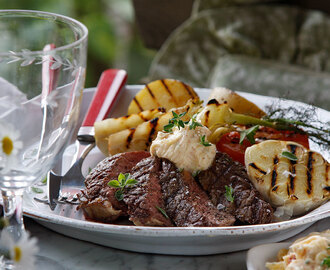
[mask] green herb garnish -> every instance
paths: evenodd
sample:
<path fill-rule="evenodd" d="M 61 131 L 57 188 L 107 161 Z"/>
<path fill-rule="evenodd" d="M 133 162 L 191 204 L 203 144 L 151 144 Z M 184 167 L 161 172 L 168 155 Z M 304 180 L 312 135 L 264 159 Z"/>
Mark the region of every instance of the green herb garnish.
<path fill-rule="evenodd" d="M 179 128 L 177 129 L 183 128 L 185 128 L 184 127 L 186 123 L 181 119 L 186 113 L 187 112 L 180 113 L 182 114 L 177 114 L 176 112 L 172 111 L 173 118 L 169 120 L 169 124 L 165 125 L 164 127 L 164 131 L 167 132 L 172 132 L 172 129 L 176 126 Z"/>
<path fill-rule="evenodd" d="M 169 219 L 169 218 L 165 210 L 158 206 L 155 206 L 160 213 L 166 218 Z"/>
<path fill-rule="evenodd" d="M 41 188 L 35 187 L 32 186 L 31 189 L 33 192 L 41 194 L 39 193 L 43 193 L 43 190 Z"/>
<path fill-rule="evenodd" d="M 194 178 L 200 173 L 200 170 L 197 170 L 193 172 L 192 175 Z"/>
<path fill-rule="evenodd" d="M 116 191 L 115 194 L 116 199 L 119 201 L 123 200 L 123 191 L 125 187 L 127 187 L 135 185 L 138 181 L 134 179 L 132 179 L 131 180 L 129 172 L 124 174 L 120 173 L 117 180 L 112 180 L 108 182 L 108 186 L 115 188 L 116 188 L 120 189 Z"/>
<path fill-rule="evenodd" d="M 225 197 L 228 201 L 232 203 L 234 202 L 233 190 L 234 189 L 230 186 L 225 185 Z"/>
<path fill-rule="evenodd" d="M 249 140 L 248 141 L 252 144 L 255 144 L 255 140 L 254 137 L 256 133 L 256 132 L 259 128 L 259 125 L 256 125 L 246 130 L 240 131 L 240 139 L 239 143 L 242 144 L 245 138 Z"/>
<path fill-rule="evenodd" d="M 293 161 L 297 161 L 298 157 L 297 159 L 297 156 L 292 153 L 288 151 L 283 151 L 281 155 L 281 156 Z"/>
<path fill-rule="evenodd" d="M 321 266 L 325 266 L 330 267 L 330 256 L 326 256 L 328 257 L 324 258 L 321 264 Z"/>
<path fill-rule="evenodd" d="M 200 138 L 200 143 L 204 146 L 206 147 L 211 146 L 211 143 L 210 143 L 206 141 L 205 140 L 205 135 L 202 135 Z"/>
<path fill-rule="evenodd" d="M 194 129 L 198 126 L 203 126 L 202 124 L 196 121 L 197 114 L 194 114 L 189 122 L 189 128 L 190 130 Z"/>
<path fill-rule="evenodd" d="M 47 176 L 45 176 L 41 181 L 42 184 L 46 184 L 47 182 Z"/>

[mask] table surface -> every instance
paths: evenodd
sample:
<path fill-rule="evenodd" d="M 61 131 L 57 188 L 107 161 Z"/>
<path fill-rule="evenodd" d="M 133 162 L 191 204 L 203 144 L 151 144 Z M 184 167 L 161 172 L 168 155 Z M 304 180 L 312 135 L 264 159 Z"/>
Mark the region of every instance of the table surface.
<path fill-rule="evenodd" d="M 40 255 L 51 258 L 59 262 L 68 270 L 83 270 L 116 269 L 125 270 L 133 269 L 156 270 L 160 269 L 173 270 L 187 269 L 210 270 L 216 269 L 227 270 L 235 270 L 246 269 L 246 251 L 223 254 L 203 256 L 176 256 L 148 254 L 129 252 L 102 246 L 64 236 L 48 229 L 42 226 L 30 218 L 25 218 L 25 225 L 27 230 L 34 236 L 38 238 L 40 251 Z M 322 231 L 330 228 L 330 217 L 316 223 L 298 235 L 290 239 L 292 241 L 313 231 Z"/>

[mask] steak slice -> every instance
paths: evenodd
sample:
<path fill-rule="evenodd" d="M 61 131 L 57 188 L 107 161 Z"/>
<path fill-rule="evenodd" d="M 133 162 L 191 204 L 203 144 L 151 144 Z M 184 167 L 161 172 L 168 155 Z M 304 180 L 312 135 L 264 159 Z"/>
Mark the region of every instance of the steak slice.
<path fill-rule="evenodd" d="M 165 207 L 161 187 L 158 178 L 158 172 L 160 168 L 160 160 L 154 157 L 150 157 L 142 160 L 133 168 L 131 177 L 139 182 L 132 187 L 124 189 L 124 201 L 128 208 L 129 220 L 133 222 L 135 225 L 142 226 L 173 226 L 171 220 L 163 214 L 161 212 Z"/>
<path fill-rule="evenodd" d="M 197 178 L 203 188 L 208 194 L 213 204 L 219 209 L 223 209 L 227 212 L 235 216 L 241 222 L 249 224 L 262 224 L 271 222 L 273 218 L 273 210 L 270 204 L 263 199 L 250 181 L 244 166 L 238 162 L 232 160 L 230 156 L 224 153 L 217 152 L 215 159 L 211 167 L 208 169 L 199 173 Z M 225 186 L 232 187 L 233 191 L 234 202 L 228 201 L 225 196 L 226 190 Z"/>
<path fill-rule="evenodd" d="M 235 218 L 230 214 L 223 211 L 220 211 L 212 204 L 207 195 L 201 188 L 189 172 L 185 171 L 181 172 L 173 163 L 166 159 L 157 159 L 159 160 L 161 167 L 159 173 L 159 180 L 161 185 L 165 206 L 166 212 L 175 224 L 177 226 L 183 227 L 192 226 L 207 226 L 218 227 L 231 225 L 235 222 Z"/>
<path fill-rule="evenodd" d="M 78 196 L 80 203 L 79 208 L 81 208 L 84 212 L 85 217 L 94 220 L 105 222 L 111 222 L 115 220 L 120 216 L 127 216 L 127 207 L 123 201 L 118 201 L 115 197 L 116 188 L 108 186 L 109 181 L 118 178 L 119 173 L 129 173 L 136 164 L 143 159 L 150 156 L 150 152 L 140 151 L 138 152 L 130 152 L 122 153 L 106 158 L 97 165 L 88 175 L 85 180 L 85 187 Z"/>

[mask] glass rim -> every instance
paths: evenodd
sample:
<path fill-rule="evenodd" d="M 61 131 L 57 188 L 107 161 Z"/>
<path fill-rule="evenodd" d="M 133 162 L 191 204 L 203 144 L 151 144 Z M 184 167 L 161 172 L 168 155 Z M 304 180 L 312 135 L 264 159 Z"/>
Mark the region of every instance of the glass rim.
<path fill-rule="evenodd" d="M 65 23 L 71 22 L 76 26 L 82 31 L 82 36 L 77 40 L 71 43 L 45 51 L 41 50 L 34 51 L 14 52 L 0 52 L 0 56 L 15 55 L 41 55 L 39 54 L 47 55 L 53 52 L 63 51 L 77 46 L 87 40 L 88 34 L 88 30 L 86 26 L 82 23 L 77 20 L 67 16 L 55 13 L 43 11 L 35 10 L 12 9 L 0 9 L 0 16 L 7 13 L 10 15 L 10 13 L 14 13 L 21 14 L 22 16 L 26 15 L 26 17 L 39 14 L 46 18 L 54 18 L 54 21 L 59 18 Z"/>

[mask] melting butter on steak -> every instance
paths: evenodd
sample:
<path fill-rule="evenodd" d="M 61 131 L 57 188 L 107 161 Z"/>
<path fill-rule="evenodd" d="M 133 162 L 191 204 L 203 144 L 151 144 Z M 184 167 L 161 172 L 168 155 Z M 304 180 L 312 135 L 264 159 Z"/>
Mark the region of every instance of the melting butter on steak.
<path fill-rule="evenodd" d="M 157 137 L 152 143 L 150 150 L 151 154 L 158 157 L 167 159 L 174 163 L 177 167 L 193 172 L 201 170 L 205 170 L 210 167 L 214 159 L 216 152 L 216 148 L 214 144 L 211 144 L 207 147 L 201 144 L 201 137 L 207 138 L 211 132 L 206 126 L 198 126 L 194 129 L 191 129 L 187 124 L 184 128 L 180 128 L 175 127 L 171 133 L 165 132 L 158 132 Z"/>

